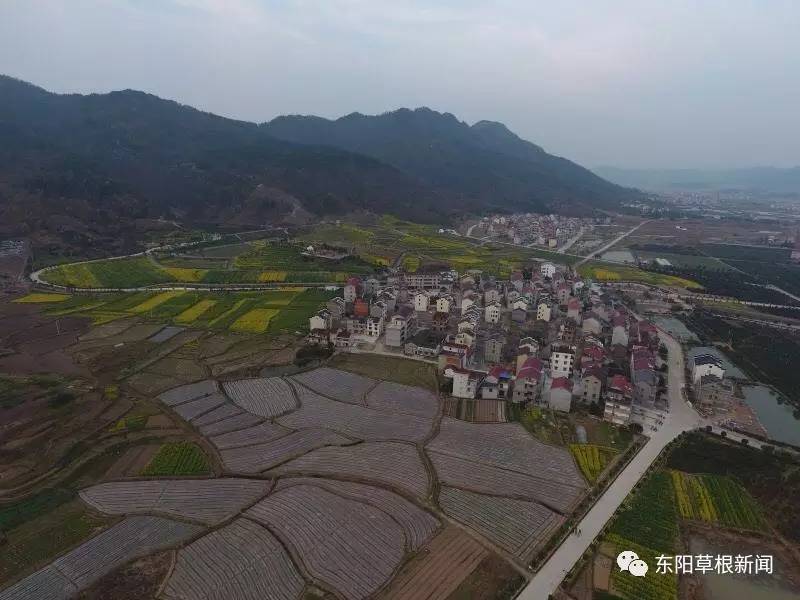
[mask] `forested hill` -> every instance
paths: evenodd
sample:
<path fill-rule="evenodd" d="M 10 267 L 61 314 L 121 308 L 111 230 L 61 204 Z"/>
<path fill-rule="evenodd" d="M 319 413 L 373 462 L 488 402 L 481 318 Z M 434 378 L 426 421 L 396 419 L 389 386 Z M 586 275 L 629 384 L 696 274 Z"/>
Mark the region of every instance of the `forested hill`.
<path fill-rule="evenodd" d="M 484 211 L 496 207 L 563 210 L 612 205 L 635 193 L 610 184 L 568 161 L 551 156 L 496 124 L 483 122 L 470 127 L 450 116 L 426 110 L 402 111 L 378 117 L 351 116 L 332 122 L 319 119 L 286 117 L 264 126 L 220 117 L 155 96 L 131 90 L 91 95 L 57 95 L 13 78 L 0 76 L 0 236 L 28 234 L 38 243 L 66 241 L 76 244 L 129 248 L 153 219 L 175 220 L 188 225 L 207 224 L 250 226 L 287 219 L 311 221 L 319 216 L 364 211 L 395 214 L 414 221 L 447 221 L 459 213 Z"/>
<path fill-rule="evenodd" d="M 391 165 L 433 187 L 450 191 L 467 198 L 479 199 L 481 205 L 532 210 L 553 210 L 583 212 L 596 208 L 615 208 L 621 200 L 639 198 L 639 192 L 612 184 L 569 160 L 549 154 L 540 147 L 522 139 L 498 122 L 482 121 L 470 126 L 448 113 L 441 113 L 425 108 L 415 110 L 403 109 L 375 116 L 368 116 L 356 113 L 334 120 L 310 116 L 283 116 L 261 126 L 271 135 L 292 142 L 308 144 L 322 144 L 365 154 Z"/>

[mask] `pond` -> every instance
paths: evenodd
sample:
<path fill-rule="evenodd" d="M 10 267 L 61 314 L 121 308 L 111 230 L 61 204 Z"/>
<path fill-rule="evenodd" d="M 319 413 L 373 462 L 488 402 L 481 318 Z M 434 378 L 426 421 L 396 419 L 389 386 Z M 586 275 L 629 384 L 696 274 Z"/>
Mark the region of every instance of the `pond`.
<path fill-rule="evenodd" d="M 653 316 L 650 320 L 659 327 L 663 329 L 682 343 L 697 341 L 699 338 L 690 330 L 686 326 L 683 322 L 676 318 L 672 317 L 665 317 Z"/>
<path fill-rule="evenodd" d="M 697 575 L 703 586 L 705 600 L 800 600 L 800 593 L 794 590 L 783 574 L 791 567 L 774 556 L 773 575 L 743 575 L 708 573 Z M 741 544 L 729 542 L 713 542 L 694 534 L 689 540 L 689 547 L 691 555 L 706 554 L 716 557 L 718 555 L 759 554 L 759 548 L 755 547 L 742 548 Z M 760 553 L 770 554 L 769 550 L 761 548 Z"/>
<path fill-rule="evenodd" d="M 786 403 L 782 404 L 778 403 L 779 394 L 773 394 L 771 389 L 762 385 L 748 385 L 742 387 L 746 403 L 754 410 L 759 421 L 766 429 L 770 438 L 779 441 L 800 446 L 800 421 L 793 416 L 794 408 L 791 404 Z"/>
<path fill-rule="evenodd" d="M 636 261 L 635 257 L 630 251 L 626 250 L 611 250 L 613 251 L 608 251 L 602 254 L 600 258 L 604 260 L 615 262 L 635 263 Z"/>
<path fill-rule="evenodd" d="M 687 353 L 687 361 L 689 361 L 696 356 L 703 354 L 710 354 L 719 358 L 722 362 L 726 377 L 732 377 L 742 379 L 748 379 L 745 373 L 735 366 L 727 356 L 715 347 L 703 346 L 691 348 Z"/>

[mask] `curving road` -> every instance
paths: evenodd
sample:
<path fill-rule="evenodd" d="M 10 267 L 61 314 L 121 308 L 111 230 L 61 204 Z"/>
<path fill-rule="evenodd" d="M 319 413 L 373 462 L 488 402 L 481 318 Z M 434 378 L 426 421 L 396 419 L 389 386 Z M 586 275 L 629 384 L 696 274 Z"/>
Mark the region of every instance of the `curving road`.
<path fill-rule="evenodd" d="M 582 556 L 634 487 L 668 443 L 684 431 L 695 429 L 704 424 L 702 418 L 685 402 L 683 390 L 685 386 L 683 350 L 678 342 L 661 329 L 660 338 L 667 347 L 669 364 L 668 387 L 670 411 L 664 420 L 664 425 L 650 436 L 648 441 L 576 526 L 582 533 L 580 537 L 570 534 L 548 560 L 536 573 L 517 598 L 524 600 L 543 600 L 556 591 L 565 575 Z"/>

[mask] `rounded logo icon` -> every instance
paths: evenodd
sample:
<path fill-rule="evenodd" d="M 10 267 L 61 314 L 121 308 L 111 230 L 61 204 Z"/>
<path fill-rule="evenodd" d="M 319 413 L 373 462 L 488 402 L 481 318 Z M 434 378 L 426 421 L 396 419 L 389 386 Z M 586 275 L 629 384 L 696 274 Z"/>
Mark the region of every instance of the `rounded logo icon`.
<path fill-rule="evenodd" d="M 617 563 L 621 571 L 627 571 L 631 562 L 639 559 L 638 555 L 634 551 L 627 550 L 620 553 L 617 557 Z"/>
<path fill-rule="evenodd" d="M 648 570 L 648 566 L 646 562 L 640 559 L 638 559 L 630 562 L 628 569 L 631 574 L 638 577 L 644 577 Z"/>

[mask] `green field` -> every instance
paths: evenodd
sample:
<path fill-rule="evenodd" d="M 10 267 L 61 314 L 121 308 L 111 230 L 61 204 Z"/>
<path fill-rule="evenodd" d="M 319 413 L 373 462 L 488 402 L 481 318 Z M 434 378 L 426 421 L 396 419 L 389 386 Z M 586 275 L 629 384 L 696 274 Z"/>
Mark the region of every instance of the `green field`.
<path fill-rule="evenodd" d="M 74 314 L 90 317 L 97 325 L 117 319 L 134 316 L 150 321 L 174 324 L 204 329 L 262 332 L 266 330 L 266 334 L 302 333 L 307 330 L 309 317 L 335 295 L 336 291 L 317 288 L 286 288 L 265 291 L 239 292 L 186 291 L 128 293 L 88 296 L 74 296 L 56 304 L 47 313 L 54 315 Z M 252 311 L 269 311 L 269 313 L 255 313 L 264 315 L 264 327 L 235 325 L 237 321 Z"/>
<path fill-rule="evenodd" d="M 305 248 L 304 244 L 267 243 L 263 239 L 251 242 L 193 250 L 188 256 L 174 255 L 140 257 L 60 265 L 42 273 L 42 280 L 67 287 L 88 289 L 97 288 L 115 288 L 120 289 L 152 286 L 168 283 L 242 284 L 275 283 L 343 283 L 352 273 L 366 276 L 389 263 L 389 258 L 380 253 L 363 259 L 352 256 L 339 260 L 309 257 L 302 254 Z"/>
<path fill-rule="evenodd" d="M 679 532 L 678 527 L 678 514 L 675 504 L 675 496 L 669 474 L 663 471 L 657 471 L 649 476 L 625 502 L 616 516 L 604 541 L 613 545 L 615 553 L 631 549 L 651 566 L 646 577 L 635 577 L 616 568 L 612 569 L 612 582 L 617 594 L 628 600 L 670 600 L 677 597 L 677 577 L 673 574 L 657 574 L 655 568 L 657 554 L 675 554 Z"/>
<path fill-rule="evenodd" d="M 598 261 L 590 261 L 578 267 L 578 271 L 581 276 L 593 279 L 602 282 L 628 282 L 648 284 L 658 286 L 689 288 L 703 288 L 700 284 L 688 279 L 644 270 L 634 267 L 605 263 Z"/>
<path fill-rule="evenodd" d="M 101 287 L 106 288 L 128 288 L 145 286 L 168 282 L 174 280 L 172 276 L 146 257 L 136 257 L 125 259 L 97 261 L 89 263 L 61 265 L 42 274 L 42 278 L 51 283 L 68 287 L 89 288 Z"/>
<path fill-rule="evenodd" d="M 675 492 L 678 509 L 682 518 L 707 522 L 733 528 L 761 531 L 766 530 L 766 524 L 757 503 L 739 483 L 729 477 L 705 474 L 694 475 L 674 470 L 670 472 Z"/>
<path fill-rule="evenodd" d="M 212 470 L 207 458 L 199 446 L 191 442 L 171 442 L 163 445 L 145 468 L 141 472 L 141 476 L 151 476 L 202 475 L 211 474 Z"/>
<path fill-rule="evenodd" d="M 365 225 L 321 225 L 299 237 L 309 243 L 325 243 L 354 247 L 358 254 L 365 257 L 379 256 L 389 260 L 403 254 L 403 265 L 406 270 L 413 272 L 422 265 L 429 264 L 445 265 L 460 271 L 475 269 L 499 276 L 505 277 L 515 270 L 529 266 L 533 259 L 542 259 L 564 264 L 572 264 L 576 259 L 572 256 L 540 250 L 493 243 L 482 244 L 465 237 L 448 234 L 440 234 L 436 226 L 412 223 L 389 216 L 385 216 L 376 223 Z"/>

